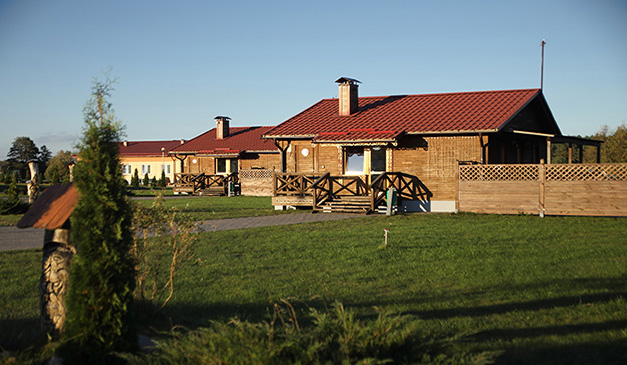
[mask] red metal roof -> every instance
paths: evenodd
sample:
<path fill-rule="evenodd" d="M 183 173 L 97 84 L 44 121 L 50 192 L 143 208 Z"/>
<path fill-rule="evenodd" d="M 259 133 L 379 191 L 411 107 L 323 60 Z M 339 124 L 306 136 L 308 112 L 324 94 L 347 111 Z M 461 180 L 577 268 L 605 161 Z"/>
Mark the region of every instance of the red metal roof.
<path fill-rule="evenodd" d="M 77 190 L 71 182 L 66 184 L 55 184 L 47 188 L 43 192 L 20 220 L 17 224 L 17 228 L 26 228 L 30 227 L 43 228 L 50 230 L 61 228 L 69 218 L 78 201 L 79 196 Z"/>
<path fill-rule="evenodd" d="M 223 139 L 216 139 L 216 127 L 196 137 L 183 144 L 172 149 L 170 153 L 207 154 L 218 154 L 222 153 L 227 154 L 239 153 L 244 151 L 253 152 L 266 152 L 264 151 L 278 152 L 277 148 L 272 141 L 260 137 L 274 127 L 230 127 L 228 136 Z"/>
<path fill-rule="evenodd" d="M 381 140 L 404 133 L 439 133 L 489 131 L 497 131 L 541 91 L 537 89 L 429 94 L 368 97 L 359 97 L 359 111 L 351 116 L 338 116 L 338 99 L 324 99 L 267 132 L 264 137 L 312 137 L 319 141 L 344 140 Z M 343 137 L 339 134 L 332 137 L 334 133 L 346 133 Z M 378 139 L 376 133 L 381 133 Z"/>
<path fill-rule="evenodd" d="M 173 148 L 181 145 L 181 140 L 169 140 L 165 141 L 135 141 L 119 142 L 118 144 L 120 156 L 141 156 L 145 157 L 156 156 L 161 156 L 163 147 L 166 154 Z M 127 146 L 123 146 L 126 142 Z"/>

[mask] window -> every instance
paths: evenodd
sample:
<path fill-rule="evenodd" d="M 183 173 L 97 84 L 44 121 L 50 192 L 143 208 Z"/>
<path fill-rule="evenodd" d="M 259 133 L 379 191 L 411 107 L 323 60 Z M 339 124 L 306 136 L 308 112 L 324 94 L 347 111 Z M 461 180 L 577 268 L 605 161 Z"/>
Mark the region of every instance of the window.
<path fill-rule="evenodd" d="M 131 169 L 131 165 L 122 165 L 123 173 L 123 175 L 131 175 L 132 173 Z"/>
<path fill-rule="evenodd" d="M 363 147 L 346 147 L 346 174 L 352 175 L 359 174 L 364 174 L 364 151 Z"/>
<path fill-rule="evenodd" d="M 220 158 L 216 158 L 216 173 L 221 174 L 226 174 L 231 173 L 238 172 L 238 160 L 236 159 Z"/>
<path fill-rule="evenodd" d="M 149 174 L 151 173 L 151 165 L 142 165 L 142 175 Z"/>
<path fill-rule="evenodd" d="M 371 147 L 371 172 L 386 172 L 386 152 L 385 148 L 379 147 Z"/>
<path fill-rule="evenodd" d="M 169 164 L 164 164 L 166 165 L 162 165 L 162 171 L 166 174 L 171 174 L 171 165 Z"/>
<path fill-rule="evenodd" d="M 226 173 L 226 160 L 228 159 L 222 158 L 217 158 L 216 161 L 216 173 Z"/>

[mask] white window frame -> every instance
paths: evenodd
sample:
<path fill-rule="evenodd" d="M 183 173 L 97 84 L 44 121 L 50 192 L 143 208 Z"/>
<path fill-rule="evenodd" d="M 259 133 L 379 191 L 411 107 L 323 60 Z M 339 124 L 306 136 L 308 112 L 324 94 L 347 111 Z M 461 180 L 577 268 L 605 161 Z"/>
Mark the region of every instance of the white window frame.
<path fill-rule="evenodd" d="M 132 166 L 130 165 L 124 164 L 123 166 L 122 164 L 123 175 L 132 175 Z"/>
<path fill-rule="evenodd" d="M 149 164 L 142 164 L 142 175 L 148 174 L 149 176 L 151 173 L 151 165 Z"/>
<path fill-rule="evenodd" d="M 166 175 L 170 175 L 171 173 L 171 164 L 163 164 L 162 166 L 162 170 Z"/>

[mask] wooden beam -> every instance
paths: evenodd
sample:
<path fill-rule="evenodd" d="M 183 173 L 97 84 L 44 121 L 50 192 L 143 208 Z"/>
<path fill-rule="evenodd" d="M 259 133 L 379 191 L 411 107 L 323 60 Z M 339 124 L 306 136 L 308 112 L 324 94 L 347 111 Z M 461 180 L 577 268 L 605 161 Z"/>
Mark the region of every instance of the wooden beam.
<path fill-rule="evenodd" d="M 571 143 L 569 143 L 568 146 L 568 164 L 572 164 L 573 152 L 573 148 Z"/>
<path fill-rule="evenodd" d="M 551 164 L 551 141 L 550 137 L 547 137 L 547 159 L 546 163 L 549 164 Z"/>

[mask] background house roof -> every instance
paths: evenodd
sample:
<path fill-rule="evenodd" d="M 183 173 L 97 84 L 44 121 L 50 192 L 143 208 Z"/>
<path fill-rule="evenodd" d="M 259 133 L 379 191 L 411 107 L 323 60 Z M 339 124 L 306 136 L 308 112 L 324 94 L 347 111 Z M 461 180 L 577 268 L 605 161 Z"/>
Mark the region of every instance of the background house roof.
<path fill-rule="evenodd" d="M 170 140 L 166 141 L 133 141 L 119 142 L 118 145 L 120 156 L 140 156 L 144 157 L 161 156 L 162 152 L 161 147 L 165 148 L 165 152 L 166 154 L 173 148 L 181 145 L 182 141 L 180 140 Z"/>
<path fill-rule="evenodd" d="M 514 90 L 407 95 L 368 97 L 359 97 L 359 112 L 349 116 L 338 116 L 338 99 L 324 99 L 267 132 L 264 137 L 314 137 L 318 140 L 381 139 L 383 133 L 387 139 L 404 132 L 415 133 L 429 133 L 489 131 L 496 132 L 536 96 L 542 94 L 539 89 Z"/>
<path fill-rule="evenodd" d="M 230 127 L 228 136 L 223 139 L 216 139 L 216 127 L 192 139 L 187 142 L 172 149 L 170 153 L 191 154 L 238 153 L 243 151 L 254 152 L 268 152 L 266 151 L 278 152 L 277 148 L 272 141 L 260 138 L 262 135 L 269 131 L 272 127 Z"/>

